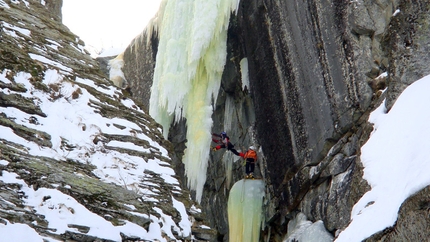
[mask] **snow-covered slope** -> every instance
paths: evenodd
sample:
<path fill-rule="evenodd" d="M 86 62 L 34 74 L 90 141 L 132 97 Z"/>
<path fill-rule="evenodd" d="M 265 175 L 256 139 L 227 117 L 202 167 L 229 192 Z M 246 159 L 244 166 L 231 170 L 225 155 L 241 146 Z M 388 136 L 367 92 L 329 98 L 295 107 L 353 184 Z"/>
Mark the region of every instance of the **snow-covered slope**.
<path fill-rule="evenodd" d="M 196 222 L 195 218 L 201 221 L 199 209 L 194 206 L 187 191 L 183 189 L 172 168 L 169 152 L 170 144 L 162 138 L 161 129 L 136 103 L 127 97 L 129 93 L 115 88 L 98 69 L 98 65 L 83 49 L 83 43 L 64 26 L 45 15 L 46 8 L 43 1 L 8 2 L 0 1 L 0 24 L 2 28 L 0 50 L 0 185 L 0 241 L 62 241 L 67 239 L 98 238 L 110 241 L 142 240 L 153 241 L 190 240 L 201 234 L 212 234 L 212 230 Z"/>
<path fill-rule="evenodd" d="M 429 123 L 430 113 L 427 108 L 430 103 L 428 92 L 430 88 L 430 76 L 425 76 L 408 87 L 399 97 L 388 113 L 383 102 L 371 115 L 369 121 L 374 124 L 374 130 L 369 140 L 362 148 L 361 158 L 364 166 L 364 177 L 372 187 L 355 205 L 351 213 L 352 220 L 348 227 L 340 234 L 336 241 L 360 241 L 378 232 L 395 225 L 401 205 L 411 196 L 430 185 L 430 178 L 428 174 L 430 167 L 430 152 L 428 148 L 428 138 L 430 134 L 430 127 Z"/>

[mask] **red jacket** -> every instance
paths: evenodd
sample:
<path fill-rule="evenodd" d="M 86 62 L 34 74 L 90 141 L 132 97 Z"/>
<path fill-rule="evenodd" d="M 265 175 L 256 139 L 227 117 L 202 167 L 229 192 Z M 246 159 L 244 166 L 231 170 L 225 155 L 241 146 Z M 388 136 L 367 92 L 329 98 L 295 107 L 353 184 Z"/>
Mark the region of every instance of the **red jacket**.
<path fill-rule="evenodd" d="M 218 138 L 220 139 L 218 139 L 212 138 L 212 141 L 219 144 L 225 144 L 227 146 L 230 141 L 229 142 L 229 138 L 226 134 L 224 137 L 221 135 L 213 133 L 212 136 L 214 136 Z"/>

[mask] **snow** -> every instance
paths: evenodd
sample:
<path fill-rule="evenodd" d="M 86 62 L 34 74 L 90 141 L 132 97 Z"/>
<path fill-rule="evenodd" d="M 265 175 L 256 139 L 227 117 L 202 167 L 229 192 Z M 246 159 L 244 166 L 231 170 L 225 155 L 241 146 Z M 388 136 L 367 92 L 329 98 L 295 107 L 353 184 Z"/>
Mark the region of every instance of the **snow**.
<path fill-rule="evenodd" d="M 4 235 L 7 234 L 7 236 L 1 236 L 0 238 L 0 242 L 21 241 L 26 241 L 43 242 L 43 240 L 40 236 L 34 229 L 29 226 L 25 224 L 18 224 L 20 223 L 4 225 L 3 223 L 0 223 L 0 234 Z"/>
<path fill-rule="evenodd" d="M 329 242 L 333 241 L 333 236 L 328 232 L 326 230 L 322 221 L 320 219 L 314 223 L 307 220 L 306 215 L 300 212 L 288 223 L 288 232 L 283 242 L 293 242 L 297 241 L 310 242 Z"/>
<path fill-rule="evenodd" d="M 17 174 L 4 171 L 2 177 L 3 182 L 20 184 L 24 187 L 20 188 L 25 194 L 27 198 L 24 199 L 26 205 L 31 207 L 36 210 L 38 214 L 43 214 L 45 219 L 49 222 L 51 228 L 54 225 L 57 230 L 52 233 L 61 234 L 66 233 L 66 230 L 74 232 L 79 232 L 77 229 L 69 228 L 68 224 L 75 224 L 79 221 L 79 225 L 91 227 L 87 234 L 101 238 L 110 239 L 116 241 L 120 241 L 121 239 L 120 232 L 128 234 L 132 234 L 147 237 L 147 233 L 144 228 L 133 224 L 129 222 L 122 226 L 115 226 L 111 223 L 103 218 L 91 212 L 73 198 L 55 189 L 39 188 L 36 192 L 32 187 L 28 187 L 26 183 L 21 180 L 16 178 Z"/>
<path fill-rule="evenodd" d="M 154 201 L 154 192 L 139 186 L 145 175 L 144 170 L 150 170 L 160 175 L 163 180 L 179 191 L 179 182 L 175 177 L 174 171 L 168 163 L 157 158 L 144 160 L 143 158 L 110 150 L 106 150 L 100 142 L 93 144 L 94 138 L 102 133 L 120 135 L 130 135 L 150 143 L 150 148 L 143 148 L 128 142 L 110 141 L 107 146 L 129 149 L 145 153 L 155 153 L 170 160 L 167 150 L 142 132 L 140 125 L 121 118 L 107 119 L 98 113 L 95 108 L 88 105 L 90 101 L 101 102 L 85 89 L 67 80 L 60 70 L 47 69 L 44 74 L 43 83 L 48 86 L 57 86 L 56 97 L 51 94 L 35 89 L 29 80 L 31 75 L 24 72 L 15 73 L 14 81 L 26 88 L 28 92 L 19 94 L 30 99 L 39 106 L 46 117 L 28 114 L 12 107 L 0 107 L 0 111 L 19 124 L 48 133 L 51 137 L 52 147 L 42 147 L 15 134 L 11 128 L 0 125 L 0 138 L 22 145 L 27 152 L 35 156 L 41 156 L 53 158 L 60 160 L 72 159 L 80 162 L 95 165 L 93 173 L 102 181 L 119 185 L 140 194 L 142 199 L 149 201 Z M 74 231 L 67 224 L 78 224 L 87 226 L 91 229 L 87 234 L 115 241 L 121 241 L 120 233 L 132 236 L 138 236 L 149 241 L 168 241 L 162 236 L 163 232 L 174 238 L 172 230 L 186 237 L 191 234 L 191 223 L 186 213 L 184 203 L 174 200 L 173 205 L 182 216 L 181 222 L 176 224 L 170 216 L 162 213 L 160 208 L 154 207 L 161 217 L 150 216 L 152 221 L 149 231 L 127 220 L 123 226 L 114 226 L 102 217 L 89 211 L 82 205 L 71 197 L 55 189 L 39 188 L 37 191 L 26 185 L 24 181 L 17 178 L 17 174 L 3 171 L 0 180 L 5 183 L 15 183 L 22 184 L 21 190 L 25 195 L 24 203 L 27 208 L 34 209 L 49 222 L 49 228 L 56 229 L 55 233 L 62 234 L 65 230 Z M 42 241 L 43 238 L 27 225 L 9 222 L 5 224 L 0 224 L 0 233 L 9 235 L 0 237 L 0 241 Z M 103 88 L 96 85 L 92 80 L 77 78 L 78 83 L 84 83 L 101 91 L 107 95 L 112 96 L 119 90 L 114 87 Z M 144 112 L 136 107 L 132 100 L 122 100 L 123 105 L 131 107 L 137 112 Z M 11 83 L 6 77 L 9 70 L 5 69 L 0 75 L 0 80 L 6 83 Z M 72 150 L 63 149 L 63 141 L 76 147 Z M 72 93 L 80 88 L 80 94 L 78 98 L 71 98 Z M 13 90 L 2 88 L 2 92 L 9 94 L 15 94 Z M 38 55 L 31 55 L 37 60 L 45 60 Z M 7 161 L 0 159 L 0 165 L 8 165 Z M 61 66 L 53 61 L 48 62 L 53 66 Z M 113 124 L 117 124 L 125 128 L 118 128 Z M 159 185 L 153 184 L 154 190 Z M 49 195 L 50 199 L 42 200 Z"/>
<path fill-rule="evenodd" d="M 427 173 L 430 169 L 430 152 L 428 148 L 430 132 L 430 112 L 428 108 L 430 104 L 430 97 L 427 93 L 430 89 L 430 76 L 426 76 L 410 85 L 398 98 L 391 109 L 387 114 L 384 103 L 371 114 L 369 121 L 374 124 L 374 130 L 366 144 L 361 149 L 361 160 L 365 168 L 363 177 L 370 184 L 371 188 L 355 205 L 351 213 L 352 220 L 350 224 L 337 238 L 336 242 L 349 241 L 361 241 L 375 233 L 393 225 L 396 221 L 398 212 L 401 205 L 407 198 L 430 184 L 430 177 Z"/>
<path fill-rule="evenodd" d="M 104 93 L 104 94 L 113 96 L 117 90 L 117 89 L 113 87 L 109 87 L 106 89 L 95 84 L 94 81 L 88 79 L 84 79 L 79 77 L 77 77 L 75 81 L 76 82 L 81 83 L 87 85 L 96 89 L 100 92 Z"/>
<path fill-rule="evenodd" d="M 55 61 L 47 59 L 46 57 L 35 54 L 29 53 L 29 54 L 31 58 L 39 61 L 43 63 L 57 67 L 63 70 L 68 72 L 72 72 L 72 69 L 67 67 Z"/>
<path fill-rule="evenodd" d="M 62 46 L 57 42 L 49 39 L 47 39 L 45 40 L 49 42 L 53 45 L 45 45 L 51 47 L 53 49 L 58 51 L 58 47 Z"/>
<path fill-rule="evenodd" d="M 4 32 L 9 35 L 10 35 L 15 38 L 19 38 L 19 35 L 18 37 L 17 32 L 28 37 L 30 37 L 31 31 L 30 31 L 27 29 L 26 29 L 9 24 L 10 23 L 3 22 L 3 24 Z"/>
<path fill-rule="evenodd" d="M 236 10 L 239 2 L 235 0 L 218 2 L 202 0 L 193 2 L 177 0 L 166 6 L 166 11 L 179 13 L 165 15 L 160 30 L 165 34 L 160 41 L 160 46 L 154 82 L 154 99 L 153 115 L 163 124 L 165 133 L 174 117 L 188 119 L 188 141 L 185 159 L 190 188 L 197 190 L 197 200 L 201 196 L 208 160 L 207 148 L 210 141 L 211 119 L 211 102 L 218 92 L 220 76 L 225 60 L 225 42 L 226 34 L 220 30 L 225 30 L 230 12 Z M 360 241 L 379 231 L 394 225 L 400 206 L 407 198 L 430 184 L 430 150 L 427 146 L 430 133 L 430 117 L 429 104 L 430 76 L 426 76 L 409 86 L 400 96 L 390 111 L 386 112 L 383 104 L 371 114 L 369 121 L 375 125 L 369 141 L 361 148 L 361 160 L 364 166 L 364 177 L 372 187 L 355 205 L 351 213 L 351 224 L 337 236 L 336 241 Z M 33 97 L 48 117 L 37 116 L 38 124 L 30 123 L 31 116 L 17 109 L 0 107 L 0 111 L 20 124 L 49 133 L 52 137 L 52 148 L 41 147 L 16 135 L 10 128 L 0 125 L 0 137 L 22 145 L 33 155 L 53 157 L 60 160 L 70 158 L 88 162 L 96 166 L 93 173 L 105 182 L 125 185 L 130 189 L 139 189 L 137 186 L 145 169 L 157 172 L 168 183 L 178 186 L 173 169 L 165 166 L 165 162 L 155 159 L 145 161 L 141 158 L 116 152 L 98 153 L 88 158 L 83 158 L 88 150 L 102 148 L 91 141 L 100 133 L 129 135 L 141 127 L 126 120 L 104 118 L 87 106 L 88 101 L 97 99 L 85 90 L 76 101 L 69 97 L 78 87 L 72 83 L 64 81 L 62 71 L 47 69 L 43 83 L 59 85 L 61 97 L 55 100 L 35 89 L 28 81 L 30 73 L 18 73 L 15 77 L 16 82 L 22 84 L 29 90 L 24 96 Z M 161 217 L 149 216 L 153 220 L 148 231 L 128 221 L 124 226 L 115 226 L 88 210 L 71 197 L 55 189 L 40 188 L 36 191 L 17 178 L 18 174 L 2 171 L 1 182 L 22 184 L 21 190 L 26 194 L 25 205 L 35 209 L 49 221 L 49 227 L 57 229 L 55 233 L 62 233 L 74 221 L 83 221 L 91 228 L 89 234 L 112 240 L 120 241 L 119 232 L 152 240 L 167 241 L 160 234 L 165 233 L 172 236 L 171 225 L 176 232 L 185 236 L 189 234 L 191 225 L 183 204 L 172 198 L 175 207 L 182 216 L 178 227 L 171 218 L 156 207 Z M 36 231 L 27 225 L 18 223 L 0 223 L 0 235 L 0 241 L 41 241 L 45 240 Z M 31 37 L 31 31 L 3 21 L 4 33 L 17 38 L 21 35 Z M 70 68 L 40 55 L 30 54 L 32 58 L 67 72 L 73 72 Z M 113 87 L 103 89 L 90 80 L 77 77 L 76 81 L 93 87 L 108 95 L 114 95 L 117 89 Z M 130 143 L 113 141 L 108 145 L 145 152 L 149 151 Z M 142 133 L 139 138 L 148 140 L 155 149 L 160 151 L 162 156 L 167 157 L 167 151 Z M 244 58 L 241 62 L 242 84 L 247 87 L 247 66 Z M 79 146 L 74 151 L 66 151 L 61 148 L 62 139 Z M 122 48 L 105 50 L 101 55 L 108 56 L 122 53 Z M 154 192 L 141 189 L 142 197 L 150 201 Z M 0 75 L 0 80 L 9 84 L 5 70 Z M 49 39 L 51 48 L 57 49 L 60 45 Z M 6 1 L 0 0 L 0 7 L 10 8 Z M 132 107 L 133 103 L 129 100 L 122 100 L 125 106 Z M 125 126 L 123 130 L 114 127 L 113 123 Z M 1 92 L 14 93 L 6 87 Z M 8 161 L 0 160 L 0 165 L 7 165 Z M 194 85 L 197 79 L 206 83 Z M 397 8 L 393 17 L 401 12 Z M 20 1 L 11 1 L 16 5 Z M 198 8 L 202 11 L 191 11 Z M 46 196 L 52 197 L 43 201 Z M 198 161 L 191 163 L 191 159 Z"/>
<path fill-rule="evenodd" d="M 173 196 L 172 199 L 175 208 L 177 208 L 180 213 L 181 217 L 181 221 L 178 223 L 180 224 L 182 228 L 191 228 L 192 224 L 191 223 L 188 219 L 188 215 L 184 206 L 182 202 L 177 201 Z M 183 233 L 184 236 L 191 234 L 191 230 L 184 230 Z"/>
<path fill-rule="evenodd" d="M 11 3 L 16 4 L 20 4 L 20 1 L 18 0 L 11 0 Z M 22 3 L 23 1 L 27 8 L 29 5 L 29 3 L 27 1 L 23 0 L 22 1 Z"/>
<path fill-rule="evenodd" d="M 9 5 L 2 0 L 0 0 L 0 6 L 5 7 L 9 9 L 11 7 Z"/>

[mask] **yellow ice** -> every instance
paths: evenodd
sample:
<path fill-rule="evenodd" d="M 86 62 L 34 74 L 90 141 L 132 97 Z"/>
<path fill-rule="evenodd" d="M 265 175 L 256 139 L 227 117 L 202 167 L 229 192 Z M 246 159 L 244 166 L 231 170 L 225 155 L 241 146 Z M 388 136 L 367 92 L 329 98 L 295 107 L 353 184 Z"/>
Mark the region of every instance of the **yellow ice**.
<path fill-rule="evenodd" d="M 228 204 L 229 241 L 234 242 L 257 242 L 259 241 L 261 225 L 263 217 L 262 214 L 262 209 L 265 185 L 263 180 L 258 180 L 244 179 L 235 183 L 232 188 L 229 195 Z"/>

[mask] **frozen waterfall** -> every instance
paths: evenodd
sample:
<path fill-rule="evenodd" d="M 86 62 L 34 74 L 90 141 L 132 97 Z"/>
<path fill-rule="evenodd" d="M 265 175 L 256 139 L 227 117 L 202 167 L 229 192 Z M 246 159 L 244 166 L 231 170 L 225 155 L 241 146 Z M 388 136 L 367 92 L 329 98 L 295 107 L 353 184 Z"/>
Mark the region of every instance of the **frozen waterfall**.
<path fill-rule="evenodd" d="M 172 122 L 185 118 L 187 122 L 187 142 L 183 160 L 189 188 L 196 191 L 196 199 L 200 202 L 206 177 L 209 155 L 209 148 L 211 143 L 212 113 L 212 102 L 216 101 L 220 86 L 221 78 L 226 59 L 226 52 L 227 30 L 231 13 L 237 9 L 239 0 L 181 0 L 171 1 L 165 0 L 162 4 L 161 12 L 158 16 L 158 24 L 159 42 L 150 101 L 150 115 L 163 126 L 163 134 L 167 139 L 169 128 Z"/>
<path fill-rule="evenodd" d="M 109 61 L 108 68 L 109 66 L 109 78 L 114 84 L 116 86 L 120 88 L 124 88 L 127 87 L 128 83 L 122 71 L 122 67 L 124 66 L 124 62 L 123 58 L 125 53 L 121 53 L 115 58 Z"/>
<path fill-rule="evenodd" d="M 263 216 L 262 215 L 262 209 L 263 199 L 265 192 L 264 188 L 265 186 L 263 180 L 242 179 L 234 184 L 230 191 L 228 202 L 229 241 L 259 242 L 260 232 Z"/>

